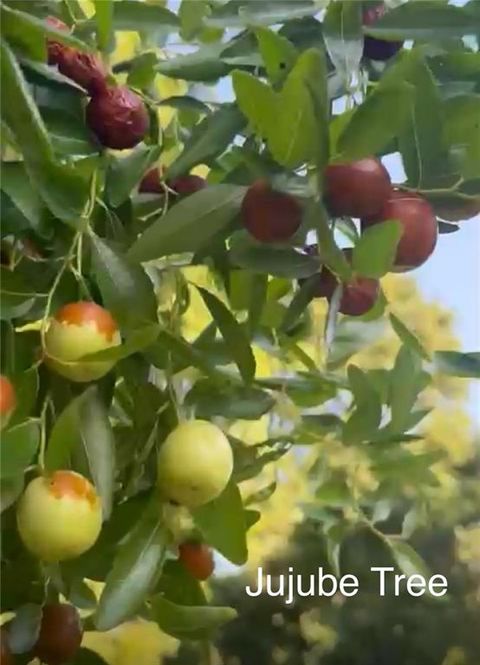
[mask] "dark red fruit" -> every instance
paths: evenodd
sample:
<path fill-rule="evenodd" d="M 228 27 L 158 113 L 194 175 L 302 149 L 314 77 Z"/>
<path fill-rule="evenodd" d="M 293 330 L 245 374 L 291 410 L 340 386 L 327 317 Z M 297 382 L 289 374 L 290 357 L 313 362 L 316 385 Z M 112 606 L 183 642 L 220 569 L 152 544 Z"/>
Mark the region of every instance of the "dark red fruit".
<path fill-rule="evenodd" d="M 80 646 L 83 634 L 83 630 L 77 609 L 73 605 L 56 603 L 44 606 L 38 639 L 33 649 L 34 655 L 47 665 L 61 665 L 73 660 Z"/>
<path fill-rule="evenodd" d="M 364 57 L 378 61 L 386 61 L 392 57 L 402 48 L 403 42 L 395 41 L 388 41 L 368 36 L 365 35 L 363 53 Z M 385 3 L 381 2 L 376 5 L 368 8 L 363 11 L 362 20 L 364 26 L 372 26 L 376 21 L 384 16 L 386 12 Z"/>
<path fill-rule="evenodd" d="M 212 551 L 208 546 L 202 543 L 194 541 L 188 541 L 179 545 L 179 559 L 192 576 L 197 579 L 203 581 L 209 578 L 213 572 L 214 568 L 214 563 Z"/>
<path fill-rule="evenodd" d="M 367 217 L 377 213 L 388 198 L 391 191 L 391 181 L 387 170 L 379 160 L 373 157 L 369 157 L 354 162 L 333 164 L 328 165 L 325 172 L 325 196 L 330 212 L 335 216 Z"/>
<path fill-rule="evenodd" d="M 369 311 L 375 304 L 378 298 L 380 289 L 378 280 L 354 275 L 350 282 L 343 284 L 343 290 L 339 310 L 343 314 L 351 316 L 361 316 Z M 326 297 L 330 303 L 336 289 L 339 284 L 339 280 L 328 268 L 324 266 L 317 276 L 314 288 L 314 297 Z M 352 249 L 345 249 L 344 253 L 348 261 L 351 261 Z"/>
<path fill-rule="evenodd" d="M 102 61 L 97 55 L 89 53 L 81 52 L 76 49 L 65 46 L 58 56 L 58 68 L 61 73 L 74 81 L 79 85 L 87 90 L 91 94 L 96 94 L 106 89 L 107 85 L 106 79 L 107 71 Z"/>
<path fill-rule="evenodd" d="M 174 190 L 178 195 L 183 196 L 194 193 L 207 187 L 207 183 L 205 179 L 196 175 L 185 175 L 167 182 L 170 188 Z"/>
<path fill-rule="evenodd" d="M 7 630 L 2 626 L 0 633 L 0 665 L 13 665 L 14 663 L 13 656 L 10 649 L 7 639 Z"/>
<path fill-rule="evenodd" d="M 397 270 L 404 271 L 418 267 L 424 263 L 433 252 L 437 242 L 438 228 L 436 217 L 431 205 L 423 198 L 415 194 L 394 190 L 380 211 L 375 215 L 366 219 L 362 219 L 362 229 L 387 220 L 399 220 L 402 226 L 402 234 L 398 245 L 394 264 Z"/>
<path fill-rule="evenodd" d="M 48 39 L 47 43 L 48 65 L 57 65 L 62 54 L 67 47 L 63 44 L 52 39 Z M 53 16 L 48 16 L 45 21 L 49 27 L 62 31 L 69 32 L 70 30 L 69 26 L 59 19 Z"/>
<path fill-rule="evenodd" d="M 86 110 L 86 117 L 88 125 L 103 146 L 115 149 L 121 149 L 132 148 L 142 140 L 149 128 L 149 116 L 143 100 L 126 86 L 107 87 L 91 98 Z"/>
<path fill-rule="evenodd" d="M 302 220 L 302 210 L 296 199 L 291 195 L 273 190 L 269 182 L 265 180 L 257 180 L 248 189 L 242 203 L 241 214 L 244 226 L 254 238 L 265 243 L 272 243 L 285 241 L 291 238 L 299 228 Z"/>
<path fill-rule="evenodd" d="M 139 188 L 139 192 L 143 193 L 147 193 L 162 194 L 164 191 L 161 180 L 161 174 L 160 170 L 156 166 L 147 172 L 143 177 L 140 183 Z"/>

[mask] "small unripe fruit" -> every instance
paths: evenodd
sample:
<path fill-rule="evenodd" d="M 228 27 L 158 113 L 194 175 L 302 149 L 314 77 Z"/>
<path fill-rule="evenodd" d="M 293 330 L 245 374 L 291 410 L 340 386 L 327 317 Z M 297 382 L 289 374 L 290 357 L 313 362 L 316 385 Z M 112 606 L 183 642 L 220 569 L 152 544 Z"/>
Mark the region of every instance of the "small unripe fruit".
<path fill-rule="evenodd" d="M 122 149 L 133 148 L 142 140 L 149 128 L 149 116 L 143 100 L 126 86 L 107 87 L 91 98 L 86 110 L 86 117 L 87 123 L 101 144 L 106 147 L 114 149 Z"/>
<path fill-rule="evenodd" d="M 191 575 L 198 580 L 204 581 L 212 575 L 214 568 L 214 562 L 212 550 L 206 544 L 195 541 L 188 541 L 179 545 L 179 559 Z"/>
<path fill-rule="evenodd" d="M 276 191 L 272 188 L 269 182 L 265 180 L 257 180 L 248 189 L 242 203 L 241 215 L 244 226 L 254 238 L 261 242 L 268 243 L 284 242 L 290 239 L 300 227 L 302 219 L 302 208 L 295 198 L 289 194 Z"/>
<path fill-rule="evenodd" d="M 233 455 L 228 439 L 218 427 L 206 421 L 200 420 L 192 420 L 180 424 L 170 433 L 160 448 L 158 459 L 158 483 L 161 491 L 167 499 L 190 508 L 202 505 L 216 498 L 226 488 L 233 469 Z"/>
<path fill-rule="evenodd" d="M 391 181 L 387 170 L 379 160 L 373 157 L 368 157 L 354 162 L 333 164 L 328 165 L 325 171 L 325 198 L 330 211 L 335 217 L 348 216 L 359 218 L 373 215 L 379 211 L 388 198 L 391 191 Z"/>
<path fill-rule="evenodd" d="M 79 360 L 83 356 L 118 346 L 121 342 L 117 324 L 108 311 L 95 303 L 83 301 L 69 304 L 60 309 L 50 323 L 45 338 L 45 361 L 50 368 L 68 379 L 78 382 L 85 382 L 97 380 L 106 374 L 116 362 L 109 360 L 96 361 L 92 360 Z"/>
<path fill-rule="evenodd" d="M 14 665 L 13 655 L 12 655 L 7 639 L 7 630 L 2 626 L 0 633 L 0 665 Z"/>
<path fill-rule="evenodd" d="M 63 52 L 67 47 L 63 44 L 52 39 L 48 39 L 47 43 L 48 65 L 59 65 L 59 58 L 62 56 Z M 56 17 L 52 16 L 48 16 L 45 20 L 45 23 L 50 27 L 60 31 L 70 32 L 70 28 L 62 21 Z"/>
<path fill-rule="evenodd" d="M 386 61 L 392 57 L 402 48 L 403 42 L 399 41 L 388 41 L 368 36 L 365 35 L 363 53 L 364 57 L 378 61 Z M 385 3 L 381 2 L 376 5 L 368 8 L 363 11 L 362 20 L 364 26 L 368 26 L 373 25 L 376 21 L 384 16 L 386 12 L 386 8 Z"/>
<path fill-rule="evenodd" d="M 57 562 L 77 557 L 92 547 L 99 535 L 102 523 L 102 515 L 101 502 L 92 484 L 80 474 L 67 470 L 57 471 L 47 477 L 37 477 L 29 483 L 18 504 L 17 511 L 17 524 L 19 533 L 24 544 L 30 552 L 45 562 Z"/>
<path fill-rule="evenodd" d="M 424 263 L 434 251 L 437 242 L 438 226 L 435 214 L 430 204 L 424 199 L 416 194 L 398 191 L 392 191 L 391 195 L 382 208 L 376 215 L 362 220 L 362 229 L 387 220 L 396 220 L 400 222 L 402 227 L 402 233 L 397 248 L 394 264 L 398 271 L 404 271 L 418 267 Z"/>
<path fill-rule="evenodd" d="M 16 396 L 14 387 L 8 378 L 4 375 L 0 375 L 0 425 L 2 429 L 7 425 L 16 406 Z"/>
<path fill-rule="evenodd" d="M 79 85 L 87 90 L 90 94 L 97 94 L 106 89 L 107 85 L 106 79 L 107 71 L 102 61 L 97 55 L 83 52 L 71 47 L 64 47 L 58 57 L 58 68 L 61 73 L 71 79 Z"/>
<path fill-rule="evenodd" d="M 56 603 L 44 606 L 42 614 L 39 636 L 33 650 L 33 654 L 43 663 L 47 665 L 62 665 L 73 661 L 80 647 L 83 635 L 83 630 L 79 614 L 76 608 L 70 604 Z"/>

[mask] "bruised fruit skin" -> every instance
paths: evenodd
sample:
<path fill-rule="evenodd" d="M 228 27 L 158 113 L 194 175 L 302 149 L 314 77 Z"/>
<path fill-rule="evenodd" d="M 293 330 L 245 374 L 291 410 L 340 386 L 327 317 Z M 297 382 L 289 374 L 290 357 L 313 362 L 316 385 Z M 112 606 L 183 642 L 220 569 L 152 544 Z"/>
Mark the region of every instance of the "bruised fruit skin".
<path fill-rule="evenodd" d="M 67 47 L 63 44 L 52 39 L 47 39 L 47 47 L 48 65 L 58 65 L 63 52 Z M 69 32 L 70 30 L 69 26 L 59 19 L 53 16 L 48 16 L 45 20 L 48 26 L 57 30 L 62 31 Z"/>
<path fill-rule="evenodd" d="M 66 305 L 60 309 L 50 323 L 45 336 L 45 361 L 49 367 L 66 378 L 76 382 L 85 382 L 97 380 L 109 372 L 116 362 L 109 360 L 93 361 L 80 359 L 87 354 L 91 354 L 120 345 L 121 339 L 117 324 L 108 311 L 95 303 L 81 301 Z"/>
<path fill-rule="evenodd" d="M 168 499 L 181 505 L 192 508 L 202 505 L 216 498 L 225 488 L 230 478 L 233 468 L 233 456 L 229 440 L 218 427 L 204 420 L 192 420 L 181 423 L 170 433 L 160 448 L 158 458 L 158 484 L 161 491 Z"/>
<path fill-rule="evenodd" d="M 30 552 L 45 562 L 57 562 L 77 557 L 92 547 L 99 535 L 102 523 L 102 513 L 101 502 L 92 484 L 83 476 L 72 471 L 55 471 L 51 476 L 37 477 L 29 483 L 18 504 L 17 511 L 17 524 L 19 533 L 24 544 Z"/>
<path fill-rule="evenodd" d="M 10 380 L 5 375 L 0 375 L 0 425 L 2 430 L 7 425 L 16 406 L 16 397 L 15 390 Z"/>
<path fill-rule="evenodd" d="M 107 71 L 102 61 L 97 55 L 83 52 L 70 47 L 64 47 L 58 58 L 58 68 L 61 73 L 71 79 L 79 85 L 87 90 L 90 94 L 97 94 L 107 87 L 106 79 L 107 75 Z"/>
<path fill-rule="evenodd" d="M 194 541 L 188 541 L 179 545 L 179 559 L 191 575 L 198 580 L 204 581 L 212 575 L 214 568 L 214 563 L 213 554 L 210 548 L 206 545 L 202 543 Z"/>
<path fill-rule="evenodd" d="M 367 58 L 378 61 L 386 61 L 393 57 L 403 46 L 403 42 L 399 41 L 388 41 L 368 36 L 365 36 L 364 41 L 363 55 Z M 364 26 L 371 26 L 378 20 L 384 16 L 386 12 L 385 3 L 381 2 L 376 5 L 365 9 L 362 15 L 362 22 Z"/>
<path fill-rule="evenodd" d="M 83 635 L 83 630 L 79 614 L 76 608 L 70 604 L 56 603 L 43 606 L 39 635 L 33 650 L 34 655 L 47 665 L 61 665 L 65 663 L 72 662 L 80 647 Z"/>
<path fill-rule="evenodd" d="M 391 191 L 391 180 L 388 172 L 380 161 L 372 156 L 349 163 L 330 164 L 325 171 L 325 198 L 330 211 L 335 217 L 348 216 L 359 218 L 373 215 L 379 211 L 388 198 Z"/>
<path fill-rule="evenodd" d="M 149 128 L 149 116 L 144 103 L 141 98 L 126 86 L 107 87 L 91 98 L 86 110 L 86 117 L 87 123 L 92 131 L 103 146 L 114 149 L 122 149 L 133 148 L 142 140 Z"/>
<path fill-rule="evenodd" d="M 376 215 L 366 219 L 362 219 L 362 229 L 387 220 L 398 220 L 402 227 L 402 234 L 397 249 L 394 265 L 398 271 L 406 271 L 420 266 L 430 257 L 436 246 L 438 231 L 437 219 L 431 205 L 423 198 L 415 194 L 394 190 L 382 208 Z"/>
<path fill-rule="evenodd" d="M 0 633 L 0 665 L 13 665 L 14 663 L 13 656 L 10 649 L 7 639 L 7 630 L 2 626 Z"/>
<path fill-rule="evenodd" d="M 289 194 L 276 191 L 272 188 L 269 182 L 265 180 L 256 180 L 248 189 L 242 203 L 241 215 L 244 226 L 254 238 L 261 242 L 268 243 L 284 242 L 290 239 L 300 227 L 302 219 L 302 208 L 295 198 Z"/>

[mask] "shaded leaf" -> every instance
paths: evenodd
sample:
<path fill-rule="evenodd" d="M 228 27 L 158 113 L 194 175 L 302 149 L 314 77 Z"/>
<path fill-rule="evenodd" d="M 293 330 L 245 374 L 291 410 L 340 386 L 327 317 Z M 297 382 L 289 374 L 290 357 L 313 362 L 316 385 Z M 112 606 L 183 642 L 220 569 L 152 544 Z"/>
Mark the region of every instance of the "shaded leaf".
<path fill-rule="evenodd" d="M 363 233 L 353 249 L 352 262 L 353 269 L 361 275 L 371 278 L 380 278 L 390 271 L 393 265 L 396 253 L 397 246 L 403 231 L 400 223 L 396 221 L 387 221 L 380 224 L 376 224 L 366 229 Z"/>
<path fill-rule="evenodd" d="M 155 596 L 150 602 L 150 619 L 156 622 L 162 631 L 179 639 L 201 640 L 210 638 L 217 629 L 227 622 L 236 618 L 237 612 L 233 608 L 227 607 L 203 606 L 198 607 L 175 604 L 161 596 Z"/>
<path fill-rule="evenodd" d="M 454 351 L 439 351 L 434 354 L 434 362 L 437 369 L 443 373 L 455 376 L 469 378 L 480 378 L 480 352 L 463 353 Z"/>
<path fill-rule="evenodd" d="M 430 356 L 416 336 L 410 331 L 400 319 L 393 314 L 390 314 L 390 322 L 396 334 L 403 343 L 414 351 L 425 360 L 430 361 Z"/>
<path fill-rule="evenodd" d="M 12 479 L 18 477 L 27 467 L 31 463 L 39 445 L 40 435 L 39 426 L 37 422 L 27 421 L 19 425 L 10 428 L 2 433 L 0 451 L 0 477 L 3 479 Z"/>
<path fill-rule="evenodd" d="M 106 177 L 106 194 L 109 202 L 113 207 L 117 207 L 128 198 L 132 190 L 141 179 L 148 169 L 157 161 L 161 151 L 160 146 L 147 146 L 141 143 L 125 157 L 118 157 L 111 154 Z"/>

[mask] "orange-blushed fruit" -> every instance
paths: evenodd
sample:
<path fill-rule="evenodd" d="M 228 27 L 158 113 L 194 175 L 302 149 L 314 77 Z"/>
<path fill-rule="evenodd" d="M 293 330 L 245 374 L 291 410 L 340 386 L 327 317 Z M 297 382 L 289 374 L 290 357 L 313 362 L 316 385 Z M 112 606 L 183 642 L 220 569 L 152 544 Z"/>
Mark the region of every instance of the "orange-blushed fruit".
<path fill-rule="evenodd" d="M 120 345 L 121 339 L 117 324 L 109 312 L 94 302 L 80 301 L 73 303 L 67 304 L 58 311 L 50 322 L 45 337 L 45 361 L 49 367 L 66 378 L 76 382 L 86 382 L 96 380 L 105 375 L 115 364 L 115 360 L 81 360 L 82 357 Z"/>
<path fill-rule="evenodd" d="M 72 662 L 80 647 L 83 635 L 83 629 L 78 611 L 73 605 L 62 603 L 51 603 L 43 607 L 39 633 L 37 641 L 33 648 L 33 654 L 43 663 L 47 665 L 62 665 Z"/>
<path fill-rule="evenodd" d="M 437 243 L 438 227 L 437 220 L 432 207 L 426 200 L 417 194 L 394 190 L 376 215 L 362 220 L 362 229 L 387 220 L 396 220 L 400 222 L 402 229 L 402 234 L 398 243 L 394 266 L 399 271 L 406 271 L 421 266 L 430 256 L 433 252 Z"/>
<path fill-rule="evenodd" d="M 17 525 L 20 536 L 27 549 L 44 562 L 55 562 L 75 558 L 92 547 L 100 533 L 102 522 L 102 512 L 101 501 L 91 483 L 83 476 L 75 472 L 67 470 L 58 470 L 47 476 L 41 476 L 34 479 L 27 486 L 17 505 Z"/>
<path fill-rule="evenodd" d="M 200 581 L 204 581 L 212 575 L 214 568 L 214 562 L 212 550 L 206 544 L 196 541 L 187 541 L 179 545 L 179 560 L 193 577 Z"/>
<path fill-rule="evenodd" d="M 243 225 L 254 238 L 263 243 L 278 243 L 288 241 L 296 232 L 302 223 L 302 209 L 299 203 L 292 195 L 274 190 L 267 180 L 261 179 L 254 182 L 248 189 L 242 203 L 241 214 Z"/>
<path fill-rule="evenodd" d="M 86 119 L 88 125 L 102 146 L 114 149 L 123 149 L 132 148 L 140 142 L 148 131 L 150 123 L 148 112 L 143 100 L 135 93 L 126 86 L 109 86 L 99 91 L 91 98 L 86 109 Z"/>
<path fill-rule="evenodd" d="M 15 390 L 10 380 L 4 375 L 0 375 L 0 425 L 2 429 L 7 425 L 16 406 L 16 395 Z"/>
<path fill-rule="evenodd" d="M 332 215 L 339 217 L 348 216 L 359 218 L 373 215 L 379 211 L 389 197 L 392 188 L 389 173 L 380 161 L 372 156 L 352 162 L 344 163 L 334 163 L 327 166 L 324 176 L 325 186 L 325 197 L 327 205 Z"/>

